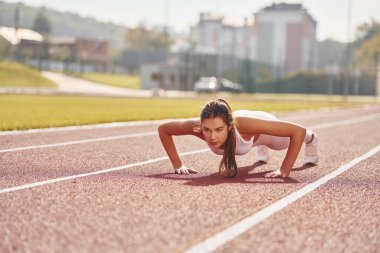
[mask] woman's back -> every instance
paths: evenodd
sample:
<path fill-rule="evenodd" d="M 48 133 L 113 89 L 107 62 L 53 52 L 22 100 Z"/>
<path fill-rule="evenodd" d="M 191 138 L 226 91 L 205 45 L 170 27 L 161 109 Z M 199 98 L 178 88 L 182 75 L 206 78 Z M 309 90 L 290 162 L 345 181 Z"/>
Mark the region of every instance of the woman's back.
<path fill-rule="evenodd" d="M 233 112 L 233 117 L 235 118 L 240 116 L 241 117 L 249 117 L 263 119 L 274 120 L 278 120 L 278 118 L 271 114 L 267 112 L 261 111 L 242 110 L 241 110 L 238 110 Z"/>

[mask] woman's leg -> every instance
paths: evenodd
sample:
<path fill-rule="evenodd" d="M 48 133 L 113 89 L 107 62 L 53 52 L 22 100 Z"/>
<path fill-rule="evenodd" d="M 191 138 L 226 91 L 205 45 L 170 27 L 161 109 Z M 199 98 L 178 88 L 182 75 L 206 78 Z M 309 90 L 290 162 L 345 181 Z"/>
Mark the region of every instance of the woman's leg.
<path fill-rule="evenodd" d="M 260 135 L 258 139 L 254 144 L 254 146 L 257 146 L 256 157 L 256 161 L 268 162 L 269 158 L 269 153 L 268 148 L 275 150 L 283 150 L 288 148 L 290 142 L 290 138 L 288 137 L 282 137 L 266 135 Z M 309 143 L 313 143 L 315 142 L 316 134 L 314 134 L 311 130 L 307 130 L 304 140 L 304 144 L 305 142 L 310 147 Z M 307 162 L 311 159 L 306 159 Z"/>
<path fill-rule="evenodd" d="M 255 146 L 264 145 L 274 150 L 283 150 L 289 147 L 290 139 L 289 137 L 282 137 L 266 135 L 260 135 L 258 139 L 254 144 Z M 304 140 L 304 143 L 309 143 L 313 141 L 313 137 L 314 133 L 310 130 L 307 130 L 306 133 Z"/>
<path fill-rule="evenodd" d="M 268 162 L 270 157 L 269 154 L 269 148 L 275 150 L 282 150 L 288 148 L 290 140 L 290 138 L 288 137 L 281 137 L 266 135 L 260 135 L 256 142 L 255 140 L 254 146 L 256 146 L 257 147 L 256 152 L 256 161 L 258 162 L 262 162 L 266 163 Z"/>
<path fill-rule="evenodd" d="M 271 149 L 276 150 L 282 150 L 288 148 L 290 142 L 290 138 L 288 137 L 280 137 L 276 136 L 264 135 L 263 134 L 259 136 L 259 138 L 255 144 L 255 146 L 263 145 Z"/>
<path fill-rule="evenodd" d="M 269 155 L 269 151 L 267 146 L 263 145 L 260 145 L 256 147 L 256 158 L 255 156 L 256 162 L 261 162 L 266 163 L 268 162 L 270 157 Z"/>
<path fill-rule="evenodd" d="M 315 164 L 317 163 L 319 159 L 318 148 L 318 137 L 314 132 L 307 130 L 309 131 L 311 136 L 310 137 L 306 142 L 304 154 L 304 164 Z"/>
<path fill-rule="evenodd" d="M 308 144 L 313 141 L 314 136 L 314 132 L 311 130 L 307 129 L 304 141 L 304 143 Z"/>

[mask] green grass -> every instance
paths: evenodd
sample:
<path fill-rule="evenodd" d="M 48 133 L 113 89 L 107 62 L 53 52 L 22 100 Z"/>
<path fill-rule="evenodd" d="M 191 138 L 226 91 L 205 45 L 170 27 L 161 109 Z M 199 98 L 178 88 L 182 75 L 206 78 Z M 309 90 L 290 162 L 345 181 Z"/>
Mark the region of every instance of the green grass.
<path fill-rule="evenodd" d="M 202 107 L 210 98 L 193 99 L 133 98 L 111 98 L 89 97 L 50 96 L 20 95 L 0 95 L 0 130 L 28 129 L 101 123 L 172 118 L 193 117 L 198 116 Z M 318 109 L 324 107 L 336 107 L 361 105 L 359 103 L 350 103 L 339 101 L 312 101 L 304 100 L 304 102 L 296 101 L 283 101 L 275 98 L 270 101 L 255 101 L 256 95 L 243 99 L 239 97 L 230 98 L 230 102 L 233 109 L 262 110 L 272 112 Z"/>
<path fill-rule="evenodd" d="M 0 87 L 58 87 L 55 83 L 43 77 L 38 70 L 23 64 L 17 63 L 12 62 L 0 61 Z"/>
<path fill-rule="evenodd" d="M 73 76 L 87 80 L 96 82 L 113 86 L 132 89 L 139 89 L 140 87 L 140 77 L 135 75 L 120 74 L 100 73 L 79 73 L 77 74 L 72 74 Z"/>

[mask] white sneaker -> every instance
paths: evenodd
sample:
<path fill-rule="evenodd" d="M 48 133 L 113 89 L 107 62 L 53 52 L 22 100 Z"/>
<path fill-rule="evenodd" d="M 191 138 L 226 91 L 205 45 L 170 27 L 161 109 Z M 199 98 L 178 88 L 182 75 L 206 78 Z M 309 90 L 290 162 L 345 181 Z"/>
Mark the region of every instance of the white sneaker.
<path fill-rule="evenodd" d="M 256 162 L 262 162 L 267 163 L 269 160 L 269 154 L 268 147 L 267 147 L 263 145 L 259 145 L 258 147 L 257 145 L 256 156 Z"/>
<path fill-rule="evenodd" d="M 318 150 L 318 135 L 313 132 L 314 137 L 311 143 L 305 145 L 304 158 L 304 164 L 315 164 L 317 163 L 319 159 Z"/>

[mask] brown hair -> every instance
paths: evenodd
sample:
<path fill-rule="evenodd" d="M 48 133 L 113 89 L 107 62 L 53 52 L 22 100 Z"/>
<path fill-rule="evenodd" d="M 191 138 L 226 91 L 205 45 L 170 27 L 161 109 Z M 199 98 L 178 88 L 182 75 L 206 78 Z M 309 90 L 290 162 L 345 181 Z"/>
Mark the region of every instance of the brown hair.
<path fill-rule="evenodd" d="M 219 98 L 219 99 L 209 102 L 203 109 L 200 116 L 202 122 L 204 119 L 220 117 L 227 125 L 229 129 L 227 138 L 225 144 L 223 156 L 221 161 L 219 165 L 219 174 L 228 177 L 232 178 L 236 176 L 237 172 L 237 164 L 235 159 L 236 137 L 235 129 L 232 115 L 232 111 L 230 106 L 226 100 Z"/>

